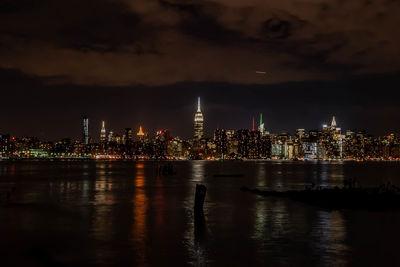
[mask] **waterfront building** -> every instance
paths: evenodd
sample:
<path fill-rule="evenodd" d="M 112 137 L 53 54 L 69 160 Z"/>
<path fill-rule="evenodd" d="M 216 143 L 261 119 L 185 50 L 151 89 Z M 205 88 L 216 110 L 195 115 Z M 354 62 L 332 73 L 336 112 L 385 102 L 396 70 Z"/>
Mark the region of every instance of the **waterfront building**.
<path fill-rule="evenodd" d="M 271 157 L 274 159 L 283 159 L 285 154 L 285 150 L 284 145 L 280 140 L 277 140 L 277 141 L 271 144 Z"/>
<path fill-rule="evenodd" d="M 4 135 L 0 134 L 0 159 L 4 158 L 8 158 L 12 153 L 12 137 L 11 139 L 10 135 Z"/>
<path fill-rule="evenodd" d="M 125 128 L 125 140 L 124 140 L 126 145 L 131 145 L 133 141 L 133 132 L 131 128 Z"/>
<path fill-rule="evenodd" d="M 203 115 L 201 111 L 200 102 L 200 97 L 198 97 L 197 110 L 195 114 L 194 121 L 194 138 L 196 139 L 200 139 L 203 137 L 204 131 L 204 124 L 203 126 L 204 120 Z"/>
<path fill-rule="evenodd" d="M 271 157 L 271 139 L 270 134 L 265 134 L 267 135 L 261 136 L 260 154 L 260 157 L 264 159 L 270 159 Z"/>
<path fill-rule="evenodd" d="M 248 158 L 249 154 L 249 149 L 250 135 L 250 131 L 247 129 L 240 129 L 236 131 L 236 138 L 238 143 L 237 146 L 237 153 L 239 157 L 244 158 Z"/>
<path fill-rule="evenodd" d="M 302 148 L 303 154 L 305 159 L 317 159 L 317 146 L 318 146 L 316 142 L 311 142 L 307 141 L 302 143 Z"/>
<path fill-rule="evenodd" d="M 179 138 L 180 137 L 176 137 L 170 139 L 167 144 L 167 155 L 171 157 L 176 158 L 183 157 L 184 155 L 184 141 Z"/>
<path fill-rule="evenodd" d="M 228 152 L 228 140 L 226 131 L 223 129 L 216 129 L 214 132 L 214 138 L 215 150 L 216 156 L 221 157 L 223 160 Z"/>
<path fill-rule="evenodd" d="M 109 131 L 109 133 L 107 139 L 108 142 L 112 142 L 114 138 L 113 130 Z"/>
<path fill-rule="evenodd" d="M 168 142 L 170 139 L 170 134 L 169 130 L 158 130 L 156 134 L 153 146 L 154 152 L 154 157 L 157 159 L 166 159 L 167 155 Z"/>
<path fill-rule="evenodd" d="M 249 134 L 248 153 L 248 158 L 253 159 L 258 159 L 260 158 L 261 146 L 261 133 L 258 131 L 251 131 Z"/>
<path fill-rule="evenodd" d="M 228 154 L 230 158 L 232 158 L 236 157 L 237 152 L 238 148 L 238 141 L 235 135 L 235 131 L 233 130 L 226 130 L 227 142 L 227 154 Z"/>

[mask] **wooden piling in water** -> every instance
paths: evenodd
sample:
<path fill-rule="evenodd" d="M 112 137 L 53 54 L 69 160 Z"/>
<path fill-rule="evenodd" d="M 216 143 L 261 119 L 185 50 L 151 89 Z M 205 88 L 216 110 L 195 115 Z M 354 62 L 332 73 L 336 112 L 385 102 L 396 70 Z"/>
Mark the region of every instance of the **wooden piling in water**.
<path fill-rule="evenodd" d="M 195 212 L 203 212 L 203 206 L 205 199 L 207 188 L 207 187 L 201 184 L 196 184 L 195 198 L 194 209 Z"/>

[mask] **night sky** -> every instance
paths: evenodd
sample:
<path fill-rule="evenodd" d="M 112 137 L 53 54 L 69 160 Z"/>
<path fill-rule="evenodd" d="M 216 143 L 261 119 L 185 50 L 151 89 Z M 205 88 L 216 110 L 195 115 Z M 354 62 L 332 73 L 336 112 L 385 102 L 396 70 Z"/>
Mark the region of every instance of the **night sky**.
<path fill-rule="evenodd" d="M 1 99 L 0 132 L 20 136 L 27 135 L 53 140 L 66 137 L 80 138 L 83 114 L 89 117 L 90 135 L 98 139 L 101 120 L 105 120 L 107 130 L 121 131 L 125 127 L 138 128 L 140 124 L 148 131 L 169 128 L 173 134 L 187 138 L 192 135 L 197 96 L 201 96 L 206 132 L 210 135 L 213 129 L 220 127 L 232 129 L 250 128 L 252 117 L 263 113 L 267 130 L 274 132 L 284 130 L 293 133 L 296 128 L 318 129 L 335 115 L 342 129 L 365 129 L 376 136 L 400 131 L 400 106 L 399 101 L 400 73 L 400 1 L 390 0 L 284 0 L 276 1 L 254 0 L 213 0 L 207 1 L 177 0 L 1 0 L 0 5 L 0 91 Z M 256 71 L 267 72 L 260 75 Z"/>

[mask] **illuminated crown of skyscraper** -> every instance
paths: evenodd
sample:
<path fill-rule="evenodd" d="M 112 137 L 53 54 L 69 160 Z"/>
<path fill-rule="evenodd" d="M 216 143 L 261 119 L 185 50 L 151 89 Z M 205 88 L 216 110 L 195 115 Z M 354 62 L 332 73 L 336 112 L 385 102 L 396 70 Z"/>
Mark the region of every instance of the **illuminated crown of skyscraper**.
<path fill-rule="evenodd" d="M 105 125 L 105 121 L 102 121 L 102 124 L 100 136 L 100 141 L 102 142 L 106 141 L 106 132 Z"/>
<path fill-rule="evenodd" d="M 137 136 L 143 136 L 144 134 L 143 129 L 142 131 L 142 126 L 139 127 L 139 133 L 138 131 Z"/>
<path fill-rule="evenodd" d="M 331 127 L 336 127 L 337 125 L 335 116 L 333 116 L 331 124 Z"/>

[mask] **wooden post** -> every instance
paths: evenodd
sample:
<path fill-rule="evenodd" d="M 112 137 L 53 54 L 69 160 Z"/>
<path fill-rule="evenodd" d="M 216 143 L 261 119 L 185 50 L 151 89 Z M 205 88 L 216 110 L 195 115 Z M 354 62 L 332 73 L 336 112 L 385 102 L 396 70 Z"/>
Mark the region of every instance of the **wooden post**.
<path fill-rule="evenodd" d="M 200 184 L 196 184 L 195 200 L 194 209 L 195 212 L 203 212 L 203 206 L 206 194 L 207 188 L 206 186 Z"/>

